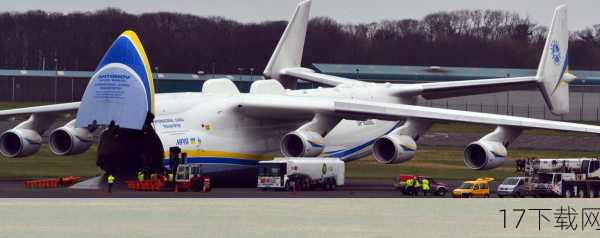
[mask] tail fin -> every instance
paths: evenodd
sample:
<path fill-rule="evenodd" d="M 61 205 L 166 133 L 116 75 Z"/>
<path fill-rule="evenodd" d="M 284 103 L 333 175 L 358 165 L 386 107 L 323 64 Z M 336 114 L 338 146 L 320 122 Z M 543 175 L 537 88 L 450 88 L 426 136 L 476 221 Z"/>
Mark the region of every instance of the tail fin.
<path fill-rule="evenodd" d="M 266 78 L 278 79 L 285 88 L 295 88 L 296 84 L 296 80 L 291 78 L 286 77 L 280 74 L 280 71 L 287 68 L 299 67 L 301 63 L 307 28 L 310 12 L 311 0 L 306 0 L 298 4 L 293 16 L 290 20 L 280 40 L 263 73 Z"/>
<path fill-rule="evenodd" d="M 569 38 L 567 8 L 566 4 L 556 8 L 542 55 L 536 78 L 540 81 L 540 88 L 545 100 L 553 114 L 563 114 L 569 112 L 569 88 L 568 81 L 575 79 L 572 75 L 568 73 L 569 62 L 568 55 L 568 44 Z"/>
<path fill-rule="evenodd" d="M 77 128 L 87 127 L 89 125 L 108 125 L 114 123 L 120 127 L 141 130 L 148 116 L 154 115 L 154 84 L 148 58 L 136 33 L 132 31 L 124 31 L 113 43 L 101 60 L 86 88 L 77 114 L 76 123 Z"/>

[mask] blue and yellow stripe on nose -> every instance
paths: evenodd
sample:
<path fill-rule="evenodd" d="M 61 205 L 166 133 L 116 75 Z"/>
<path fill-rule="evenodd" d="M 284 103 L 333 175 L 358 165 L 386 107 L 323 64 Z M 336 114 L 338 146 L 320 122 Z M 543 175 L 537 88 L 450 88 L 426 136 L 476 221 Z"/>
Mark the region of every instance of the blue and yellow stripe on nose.
<path fill-rule="evenodd" d="M 101 60 L 96 69 L 97 72 L 99 70 L 107 64 L 116 63 L 120 63 L 128 66 L 137 73 L 140 78 L 141 79 L 146 91 L 146 99 L 148 103 L 148 112 L 155 113 L 155 101 L 154 97 L 155 93 L 153 78 L 149 62 L 144 49 L 136 33 L 130 30 L 127 30 L 120 35 L 113 43 Z"/>

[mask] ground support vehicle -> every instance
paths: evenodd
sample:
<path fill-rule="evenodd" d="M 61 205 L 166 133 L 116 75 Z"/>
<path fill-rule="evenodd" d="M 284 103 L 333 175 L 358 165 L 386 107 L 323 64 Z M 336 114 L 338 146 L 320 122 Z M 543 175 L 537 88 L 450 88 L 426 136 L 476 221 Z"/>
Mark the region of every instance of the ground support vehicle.
<path fill-rule="evenodd" d="M 430 183 L 430 193 L 435 195 L 438 196 L 445 196 L 449 189 L 448 185 L 444 183 L 439 182 L 431 177 L 427 176 L 404 175 L 398 175 L 394 180 L 393 186 L 397 189 L 401 190 L 403 194 L 408 195 L 409 195 L 409 192 L 407 188 L 406 190 L 405 184 L 408 179 L 416 179 L 418 180 L 421 185 L 423 180 L 424 179 L 428 179 Z"/>
<path fill-rule="evenodd" d="M 532 191 L 536 196 L 545 197 L 549 196 L 554 197 L 600 197 L 600 159 L 596 158 L 567 158 L 557 159 L 547 158 L 540 158 L 538 159 L 531 159 L 527 161 L 525 168 L 525 174 L 532 177 L 531 186 Z"/>
<path fill-rule="evenodd" d="M 489 183 L 495 180 L 492 178 L 480 178 L 470 181 L 466 181 L 458 188 L 453 190 L 452 195 L 455 198 L 486 198 L 490 197 L 490 187 Z"/>
<path fill-rule="evenodd" d="M 258 176 L 257 187 L 263 189 L 305 190 L 321 187 L 325 190 L 332 190 L 339 186 L 344 185 L 345 175 L 345 166 L 344 162 L 336 158 L 292 157 L 294 158 L 276 158 L 270 161 L 260 161 L 258 168 Z"/>

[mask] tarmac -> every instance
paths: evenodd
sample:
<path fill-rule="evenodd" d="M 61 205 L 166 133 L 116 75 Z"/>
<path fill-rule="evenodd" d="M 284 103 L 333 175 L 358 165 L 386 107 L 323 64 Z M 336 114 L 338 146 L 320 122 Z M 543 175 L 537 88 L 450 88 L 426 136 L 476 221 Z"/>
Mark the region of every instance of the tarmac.
<path fill-rule="evenodd" d="M 108 193 L 105 185 L 95 188 L 81 185 L 90 184 L 90 181 L 98 181 L 98 177 L 94 177 L 73 186 L 81 188 L 59 188 L 31 189 L 25 188 L 23 181 L 0 181 L 0 198 L 112 198 L 221 198 L 414 198 L 406 195 L 394 188 L 391 180 L 355 179 L 347 179 L 345 185 L 338 187 L 334 190 L 328 191 L 317 189 L 306 191 L 291 191 L 269 190 L 264 191 L 254 187 L 215 187 L 209 192 L 172 192 L 166 191 L 156 192 L 132 191 L 127 189 L 124 183 L 117 184 L 113 189 L 112 193 Z M 458 186 L 463 182 L 458 180 L 447 180 L 439 182 L 446 183 L 450 189 L 444 198 L 451 198 L 450 190 Z M 441 198 L 433 195 L 424 196 L 420 193 L 416 198 Z M 497 184 L 492 184 L 491 188 L 496 188 Z"/>

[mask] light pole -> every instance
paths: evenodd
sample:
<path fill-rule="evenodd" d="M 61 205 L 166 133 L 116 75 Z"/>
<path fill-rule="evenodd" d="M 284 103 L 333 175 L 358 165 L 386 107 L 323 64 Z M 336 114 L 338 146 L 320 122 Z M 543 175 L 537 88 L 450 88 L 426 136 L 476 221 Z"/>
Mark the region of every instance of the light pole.
<path fill-rule="evenodd" d="M 580 116 L 580 121 L 583 121 L 584 104 L 584 98 L 585 92 L 583 91 L 581 93 L 581 101 Z M 584 90 L 586 89 L 582 89 Z"/>
<path fill-rule="evenodd" d="M 155 88 L 155 92 L 158 93 L 159 89 L 159 77 L 160 79 L 159 71 L 159 67 L 157 66 L 155 66 L 154 69 L 156 73 Z"/>
<path fill-rule="evenodd" d="M 245 68 L 238 67 L 237 69 L 239 73 L 239 79 L 241 82 L 242 78 L 242 73 L 244 69 Z"/>
<path fill-rule="evenodd" d="M 255 80 L 253 79 L 253 75 L 255 68 L 251 68 L 249 69 L 251 74 L 250 78 L 251 76 L 251 81 Z"/>
<path fill-rule="evenodd" d="M 216 73 L 216 62 L 214 61 L 212 61 L 212 66 L 211 64 L 212 68 L 212 76 L 213 78 Z"/>
<path fill-rule="evenodd" d="M 13 75 L 12 80 L 12 101 L 15 101 L 15 78 Z"/>
<path fill-rule="evenodd" d="M 71 102 L 75 101 L 74 98 L 74 78 L 71 78 Z"/>
<path fill-rule="evenodd" d="M 57 103 L 57 98 L 58 82 L 58 59 L 56 58 L 54 58 L 55 66 L 55 75 L 54 92 L 54 103 Z"/>

